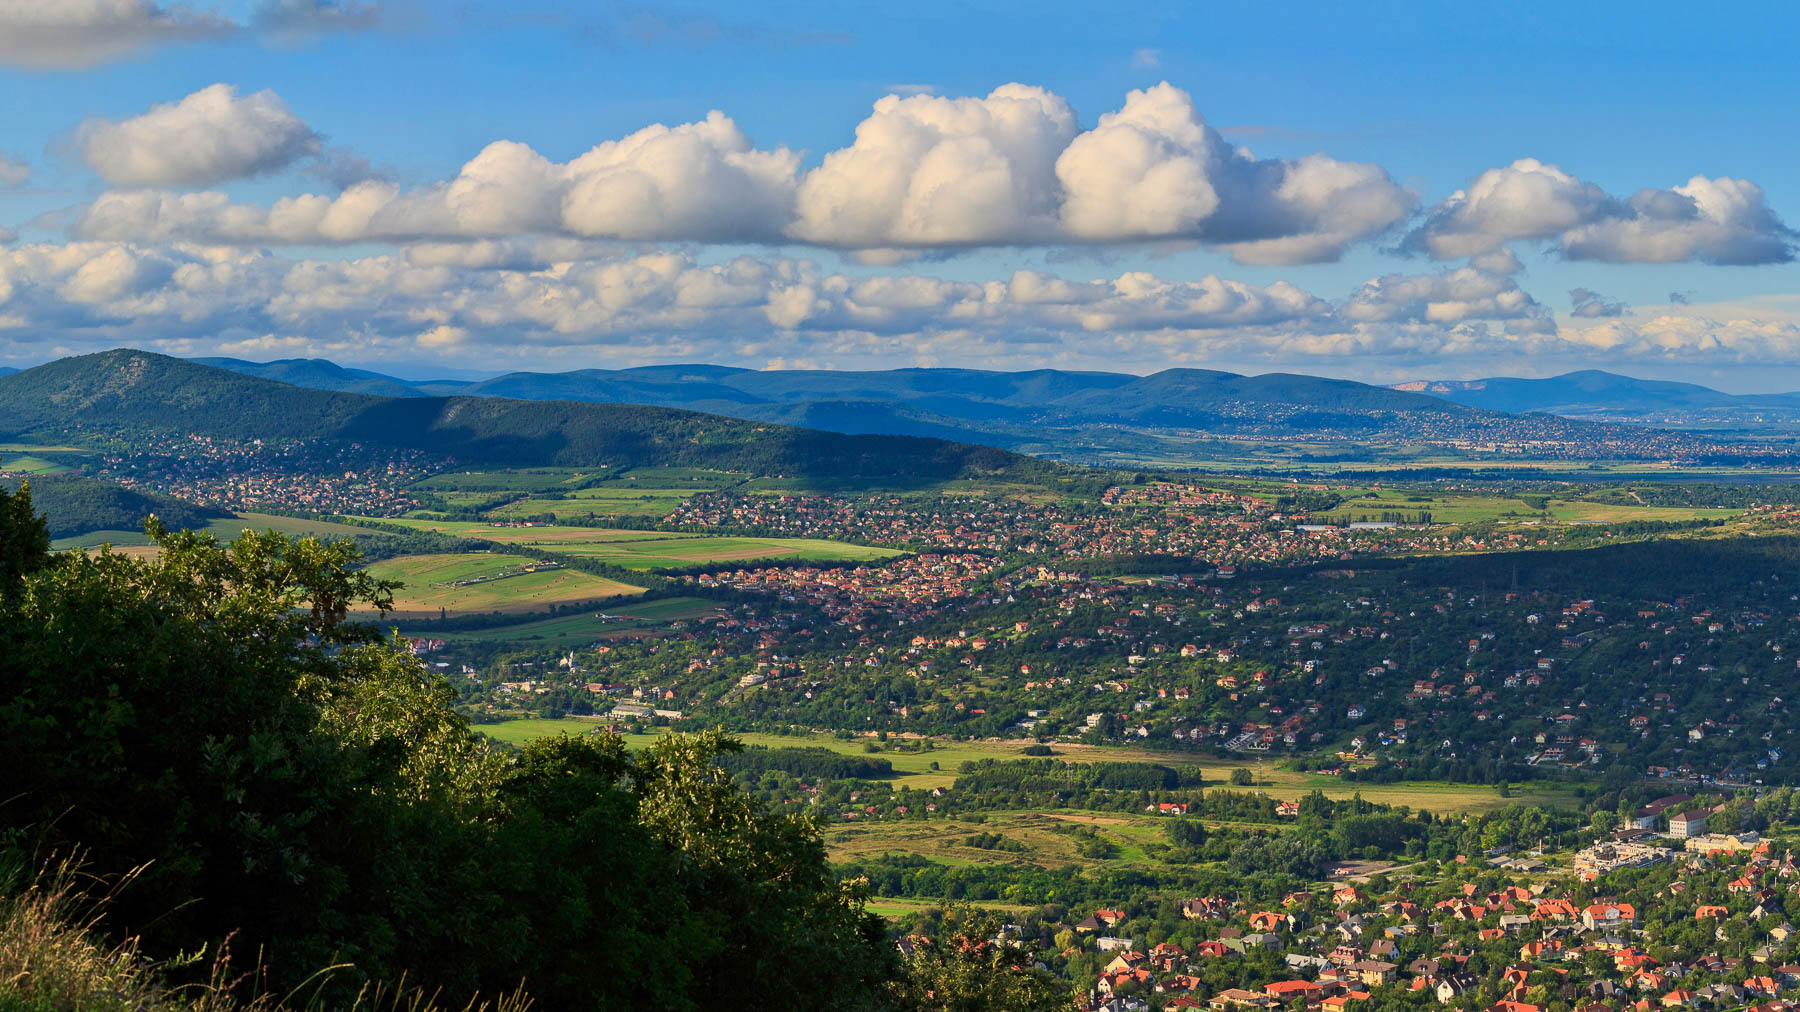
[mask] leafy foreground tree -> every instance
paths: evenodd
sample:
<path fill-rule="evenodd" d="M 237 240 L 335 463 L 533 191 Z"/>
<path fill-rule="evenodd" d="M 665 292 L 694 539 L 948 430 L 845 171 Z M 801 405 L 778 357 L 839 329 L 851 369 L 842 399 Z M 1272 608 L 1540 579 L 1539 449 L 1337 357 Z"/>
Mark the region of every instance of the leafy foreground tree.
<path fill-rule="evenodd" d="M 616 736 L 563 736 L 507 753 L 474 734 L 450 707 L 455 692 L 399 647 L 347 618 L 357 605 L 387 606 L 393 589 L 355 570 L 349 546 L 249 532 L 230 544 L 151 526 L 158 558 L 48 553 L 43 529 L 25 493 L 0 498 L 0 505 L 0 850 L 42 861 L 46 855 L 78 855 L 86 872 L 114 885 L 98 927 L 152 960 L 197 952 L 254 954 L 256 988 L 278 994 L 299 985 L 345 1006 L 369 980 L 439 991 L 453 1008 L 470 996 L 527 992 L 544 1008 L 826 1008 L 888 1008 L 905 997 L 897 959 L 856 885 L 836 883 L 811 823 L 769 811 L 737 791 L 714 757 L 740 746 L 718 733 L 669 738 L 633 757 Z M 18 895 L 31 884 L 12 880 L 0 892 Z"/>

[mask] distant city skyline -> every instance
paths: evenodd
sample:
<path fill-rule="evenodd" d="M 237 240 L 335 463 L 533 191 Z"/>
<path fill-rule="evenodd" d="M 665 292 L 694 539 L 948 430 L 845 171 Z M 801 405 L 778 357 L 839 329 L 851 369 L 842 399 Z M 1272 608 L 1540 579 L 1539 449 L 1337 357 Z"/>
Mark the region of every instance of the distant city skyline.
<path fill-rule="evenodd" d="M 10 99 L 0 131 L 0 364 L 20 366 L 123 344 L 181 356 L 313 357 L 410 376 L 704 362 L 759 368 L 1040 367 L 1146 373 L 1174 367 L 1332 375 L 1372 382 L 1550 375 L 1585 367 L 1751 393 L 1800 389 L 1800 192 L 1791 104 L 1800 76 L 1786 55 L 1800 12 L 1771 7 L 1590 4 L 1567 10 L 1296 3 L 1277 10 L 1144 4 L 913 4 L 905 11 L 841 4 L 618 6 L 293 0 L 160 4 L 144 0 L 0 0 L 0 88 Z"/>

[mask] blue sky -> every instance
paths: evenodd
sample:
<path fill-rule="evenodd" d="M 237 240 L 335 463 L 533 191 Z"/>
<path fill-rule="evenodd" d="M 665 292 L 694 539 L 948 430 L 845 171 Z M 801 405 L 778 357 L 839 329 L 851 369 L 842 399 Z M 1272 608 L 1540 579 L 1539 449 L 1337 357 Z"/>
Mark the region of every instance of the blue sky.
<path fill-rule="evenodd" d="M 389 368 L 565 368 L 699 359 L 751 366 L 1047 365 L 1146 372 L 1173 365 L 1314 372 L 1377 380 L 1606 368 L 1745 390 L 1800 388 L 1800 289 L 1790 225 L 1800 219 L 1792 104 L 1800 75 L 1787 53 L 1800 13 L 1775 5 L 1155 4 L 837 4 L 523 5 L 287 0 L 166 6 L 143 0 L 0 0 L 0 155 L 0 361 L 20 364 L 116 344 L 262 359 L 306 355 Z M 645 128 L 703 123 L 715 109 L 725 120 L 664 151 Z M 642 152 L 569 165 L 597 145 L 637 136 Z M 274 212 L 299 197 L 319 210 L 301 226 Z M 1488 202 L 1450 198 L 1491 172 Z M 1001 210 L 982 183 L 1019 198 Z M 516 147 L 470 166 L 499 140 Z"/>

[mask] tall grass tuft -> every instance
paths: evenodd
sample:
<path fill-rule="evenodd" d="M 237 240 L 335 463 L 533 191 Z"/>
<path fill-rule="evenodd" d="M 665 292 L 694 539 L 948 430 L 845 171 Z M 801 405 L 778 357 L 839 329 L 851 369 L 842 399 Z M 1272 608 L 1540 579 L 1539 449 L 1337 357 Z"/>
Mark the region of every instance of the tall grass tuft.
<path fill-rule="evenodd" d="M 228 944 L 219 947 L 210 960 L 206 983 L 172 986 L 167 983 L 170 970 L 187 970 L 205 957 L 199 953 L 161 962 L 145 957 L 135 937 L 116 944 L 101 941 L 99 922 L 111 891 L 128 886 L 132 875 L 97 894 L 72 861 L 47 865 L 28 883 L 8 889 L 5 875 L 0 874 L 0 1012 L 324 1012 L 328 1009 L 349 1012 L 530 1012 L 532 1001 L 522 990 L 490 1000 L 472 999 L 464 1005 L 443 1005 L 441 992 L 399 984 L 365 983 L 348 1005 L 327 1001 L 320 996 L 331 977 L 351 968 L 339 965 L 321 970 L 309 985 L 279 997 L 256 988 L 260 973 L 233 971 Z"/>

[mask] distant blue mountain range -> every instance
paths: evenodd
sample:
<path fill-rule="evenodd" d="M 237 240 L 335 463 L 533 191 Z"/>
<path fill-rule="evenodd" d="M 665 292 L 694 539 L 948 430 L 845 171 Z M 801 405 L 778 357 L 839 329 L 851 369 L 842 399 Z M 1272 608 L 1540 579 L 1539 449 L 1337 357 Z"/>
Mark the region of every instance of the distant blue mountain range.
<path fill-rule="evenodd" d="M 1396 390 L 1429 394 L 1466 406 L 1511 413 L 1540 412 L 1581 419 L 1635 421 L 1647 424 L 1690 426 L 1743 426 L 1800 421 L 1800 393 L 1733 395 L 1691 383 L 1645 380 L 1589 369 L 1544 379 L 1496 378 L 1462 381 L 1418 381 L 1395 385 Z"/>
<path fill-rule="evenodd" d="M 259 363 L 227 358 L 207 358 L 205 364 L 306 387 L 402 397 L 466 395 L 665 406 L 837 431 L 893 433 L 968 438 L 972 429 L 987 432 L 992 443 L 998 430 L 1019 426 L 1216 428 L 1222 417 L 1289 417 L 1296 427 L 1356 415 L 1402 416 L 1416 412 L 1439 417 L 1463 409 L 1510 414 L 1544 413 L 1574 419 L 1699 428 L 1800 426 L 1800 394 L 1732 395 L 1695 384 L 1644 380 L 1590 369 L 1544 379 L 1496 378 L 1462 381 L 1415 381 L 1387 387 L 1295 374 L 1241 375 L 1213 370 L 1171 369 L 1150 376 L 1051 369 L 1011 372 L 958 369 L 901 369 L 880 371 L 756 370 L 703 364 L 579 370 L 556 373 L 517 372 L 482 380 L 409 380 L 312 358 Z"/>
<path fill-rule="evenodd" d="M 1435 397 L 1348 381 L 1287 374 L 1248 376 L 1210 370 L 1174 369 L 1143 377 L 1117 373 L 1044 370 L 1009 372 L 956 369 L 905 369 L 878 371 L 755 370 L 709 365 L 666 365 L 615 370 L 591 369 L 557 373 L 518 372 L 480 381 L 410 381 L 320 360 L 288 360 L 263 363 L 211 357 L 201 363 L 305 387 L 393 396 L 494 396 L 528 400 L 561 400 L 665 406 L 836 431 L 967 437 L 969 427 L 1123 425 L 1138 427 L 1211 427 L 1225 414 L 1342 416 L 1374 413 L 1452 415 L 1470 410 Z"/>

